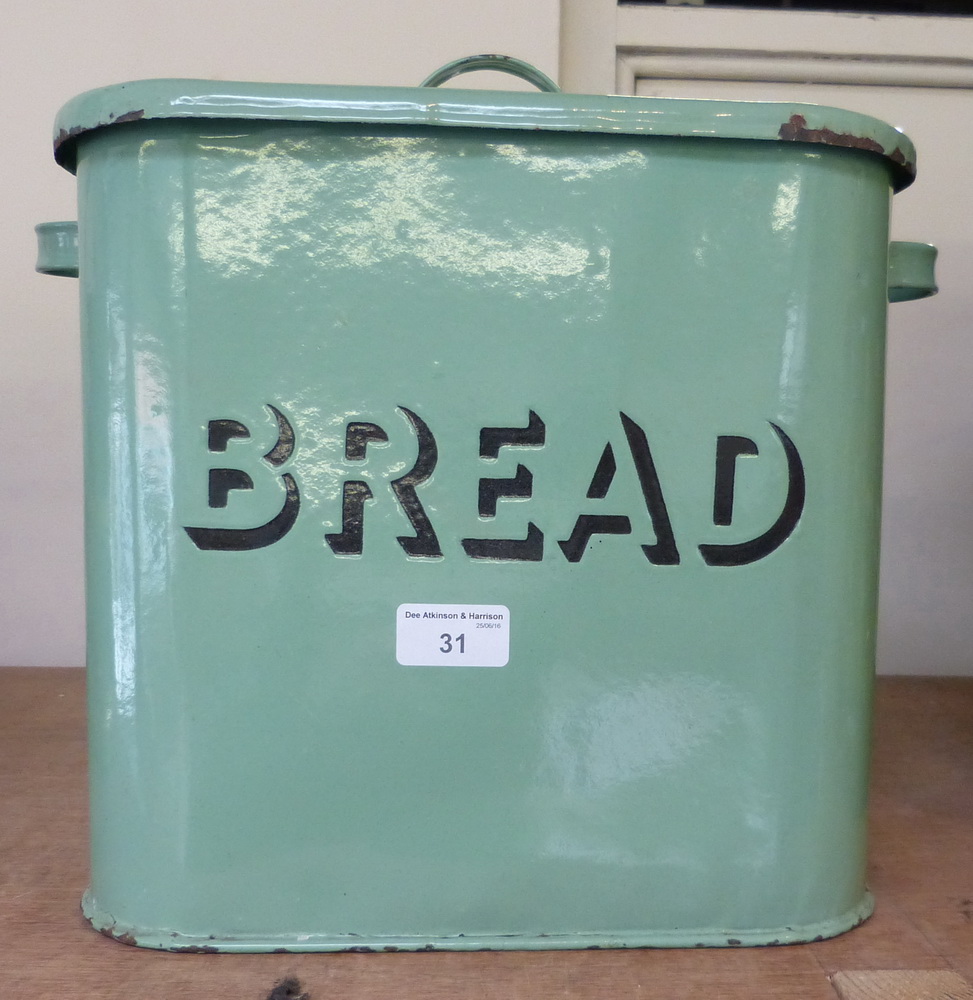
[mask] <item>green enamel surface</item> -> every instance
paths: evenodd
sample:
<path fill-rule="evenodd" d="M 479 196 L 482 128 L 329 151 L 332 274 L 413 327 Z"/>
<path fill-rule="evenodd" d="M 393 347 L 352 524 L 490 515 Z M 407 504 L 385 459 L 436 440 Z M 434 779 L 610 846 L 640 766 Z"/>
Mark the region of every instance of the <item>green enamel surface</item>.
<path fill-rule="evenodd" d="M 840 931 L 865 915 L 865 816 L 876 594 L 890 173 L 882 156 L 798 143 L 342 123 L 162 120 L 94 130 L 77 141 L 85 404 L 93 878 L 86 910 L 99 926 L 158 948 L 173 940 L 249 950 L 473 940 L 500 947 L 624 944 L 762 943 Z M 396 661 L 396 610 L 401 603 L 502 605 L 510 610 L 510 658 L 504 668 L 406 667 Z M 410 557 L 398 540 L 415 534 L 391 485 L 416 464 L 418 442 L 406 409 L 422 418 L 437 442 L 436 470 L 415 488 L 443 554 Z M 774 424 L 794 443 L 807 489 L 797 525 L 773 550 L 745 565 L 707 565 L 700 546 L 738 544 L 763 535 L 784 513 L 789 487 L 787 454 Z M 287 476 L 301 495 L 297 521 L 272 545 L 238 552 L 199 549 L 185 528 L 255 529 L 284 509 Z M 653 564 L 642 547 L 658 542 L 622 414 L 645 432 L 679 560 Z M 717 441 L 745 437 L 758 454 L 738 454 L 730 523 L 714 523 Z M 544 535 L 540 561 L 471 559 L 463 538 L 524 539 L 531 523 Z M 340 532 L 346 482 L 366 482 L 361 555 L 336 555 L 325 537 Z M 546 427 L 543 446 L 504 446 L 496 459 L 480 458 L 481 429 L 526 427 L 532 410 Z M 494 518 L 477 513 L 481 479 L 512 479 L 521 464 L 533 475 L 530 498 L 499 498 Z M 628 517 L 630 534 L 595 534 L 574 563 L 563 554 L 580 515 Z M 253 482 L 210 507 L 207 482 L 212 468 L 237 469 Z M 347 426 L 374 422 L 388 441 L 370 440 L 364 460 L 345 457 Z M 269 403 L 294 429 L 294 451 L 277 467 L 267 460 L 280 434 Z M 236 420 L 250 431 L 211 452 L 208 424 Z M 609 443 L 617 471 L 601 497 L 591 485 Z"/>

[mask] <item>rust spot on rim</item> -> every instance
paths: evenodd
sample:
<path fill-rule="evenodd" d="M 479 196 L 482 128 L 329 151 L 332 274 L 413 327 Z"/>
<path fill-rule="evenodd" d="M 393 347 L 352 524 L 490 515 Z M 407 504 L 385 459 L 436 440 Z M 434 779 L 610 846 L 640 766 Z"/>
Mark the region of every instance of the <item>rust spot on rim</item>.
<path fill-rule="evenodd" d="M 104 936 L 110 939 L 132 947 L 138 947 L 137 940 L 131 932 L 124 932 L 116 933 L 114 923 L 106 927 L 94 927 L 98 932 Z"/>
<path fill-rule="evenodd" d="M 118 116 L 110 115 L 111 124 L 116 124 L 137 121 L 144 117 L 144 109 L 139 109 L 128 112 Z"/>
<path fill-rule="evenodd" d="M 144 109 L 137 109 L 117 115 L 110 114 L 108 122 L 100 122 L 95 125 L 88 127 L 77 126 L 69 130 L 61 129 L 54 141 L 54 148 L 55 154 L 64 143 L 74 139 L 83 133 L 94 129 L 111 125 L 128 123 L 141 120 L 144 116 Z"/>
<path fill-rule="evenodd" d="M 838 133 L 828 128 L 808 129 L 806 118 L 800 114 L 794 114 L 780 127 L 779 137 L 784 140 L 826 144 L 875 152 L 885 155 L 885 149 L 876 140 L 847 133 Z M 902 151 L 897 151 L 903 163 Z"/>
<path fill-rule="evenodd" d="M 778 136 L 781 140 L 800 142 L 817 143 L 877 153 L 885 157 L 898 168 L 895 190 L 900 190 L 911 183 L 915 175 L 915 163 L 907 158 L 899 146 L 889 152 L 876 140 L 851 133 L 839 133 L 826 127 L 817 129 L 808 128 L 806 117 L 796 112 L 779 129 Z"/>
<path fill-rule="evenodd" d="M 80 135 L 85 129 L 81 125 L 68 130 L 61 128 L 54 142 L 54 147 L 55 151 L 66 142 Z"/>

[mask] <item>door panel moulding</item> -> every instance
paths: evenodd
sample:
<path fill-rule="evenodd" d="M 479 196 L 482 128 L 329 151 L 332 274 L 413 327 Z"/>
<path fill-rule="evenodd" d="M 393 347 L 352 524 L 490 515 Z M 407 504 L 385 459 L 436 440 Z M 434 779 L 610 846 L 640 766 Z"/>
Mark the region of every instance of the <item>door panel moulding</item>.
<path fill-rule="evenodd" d="M 692 79 L 957 89 L 973 89 L 973 18 L 864 14 L 785 10 L 772 11 L 619 3 L 615 0 L 560 0 L 560 82 L 563 89 L 576 92 L 634 94 L 637 79 Z"/>
<path fill-rule="evenodd" d="M 616 87 L 618 93 L 634 95 L 638 79 L 720 80 L 758 82 L 959 89 L 973 89 L 973 59 L 889 58 L 866 55 L 851 58 L 824 53 L 799 53 L 702 49 L 665 49 L 636 51 L 619 49 L 616 58 Z"/>

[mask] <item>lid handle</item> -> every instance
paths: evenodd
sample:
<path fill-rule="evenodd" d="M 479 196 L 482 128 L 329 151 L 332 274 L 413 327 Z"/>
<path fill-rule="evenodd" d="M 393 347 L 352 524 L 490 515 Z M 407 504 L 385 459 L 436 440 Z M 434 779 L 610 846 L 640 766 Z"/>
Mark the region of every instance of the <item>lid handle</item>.
<path fill-rule="evenodd" d="M 491 70 L 507 73 L 525 80 L 545 92 L 560 92 L 558 85 L 537 68 L 526 62 L 513 57 L 497 54 L 482 54 L 456 59 L 446 64 L 427 77 L 419 86 L 426 87 L 435 87 L 460 74 L 481 70 Z"/>

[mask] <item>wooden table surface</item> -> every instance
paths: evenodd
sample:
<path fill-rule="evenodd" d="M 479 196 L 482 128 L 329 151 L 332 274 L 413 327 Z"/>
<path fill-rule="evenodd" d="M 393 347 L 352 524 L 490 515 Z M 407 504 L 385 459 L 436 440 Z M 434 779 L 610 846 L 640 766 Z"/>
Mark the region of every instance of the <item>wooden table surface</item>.
<path fill-rule="evenodd" d="M 78 904 L 87 876 L 87 854 L 83 674 L 81 670 L 1 668 L 0 673 L 0 999 L 23 1000 L 198 1000 L 412 1000 L 543 1000 L 547 998 L 598 998 L 866 1000 L 973 1000 L 973 700 L 973 679 L 881 678 L 878 684 L 869 881 L 877 900 L 876 915 L 859 928 L 830 942 L 757 949 L 379 954 L 256 955 L 176 955 L 128 947 L 95 934 L 82 919 Z"/>

